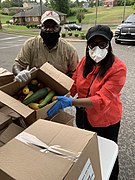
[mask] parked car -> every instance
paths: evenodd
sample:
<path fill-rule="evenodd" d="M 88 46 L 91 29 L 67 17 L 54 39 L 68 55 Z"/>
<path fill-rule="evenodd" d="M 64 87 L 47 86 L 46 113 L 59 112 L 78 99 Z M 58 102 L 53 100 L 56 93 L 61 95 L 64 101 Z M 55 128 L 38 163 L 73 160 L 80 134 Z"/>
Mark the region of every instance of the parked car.
<path fill-rule="evenodd" d="M 42 25 L 43 24 L 40 24 L 36 26 L 38 27 L 36 28 L 41 29 Z"/>
<path fill-rule="evenodd" d="M 119 26 L 118 25 L 116 29 L 114 39 L 115 37 L 115 43 L 120 44 L 118 43 L 124 42 L 128 42 L 132 43 L 135 42 L 135 13 L 133 14 L 132 14 L 124 21 Z"/>
<path fill-rule="evenodd" d="M 66 24 L 64 28 L 64 29 L 69 31 L 73 30 L 80 31 L 82 30 L 82 27 L 80 25 L 74 24 Z"/>

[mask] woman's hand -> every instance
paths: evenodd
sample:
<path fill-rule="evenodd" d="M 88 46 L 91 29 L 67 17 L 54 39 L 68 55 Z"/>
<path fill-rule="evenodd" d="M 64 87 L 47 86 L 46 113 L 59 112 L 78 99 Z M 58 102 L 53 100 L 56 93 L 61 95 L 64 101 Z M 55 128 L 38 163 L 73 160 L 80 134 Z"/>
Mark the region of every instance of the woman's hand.
<path fill-rule="evenodd" d="M 49 117 L 54 115 L 58 110 L 63 109 L 67 107 L 72 106 L 72 98 L 70 97 L 62 96 L 58 96 L 56 99 L 57 101 L 49 110 L 47 113 Z"/>

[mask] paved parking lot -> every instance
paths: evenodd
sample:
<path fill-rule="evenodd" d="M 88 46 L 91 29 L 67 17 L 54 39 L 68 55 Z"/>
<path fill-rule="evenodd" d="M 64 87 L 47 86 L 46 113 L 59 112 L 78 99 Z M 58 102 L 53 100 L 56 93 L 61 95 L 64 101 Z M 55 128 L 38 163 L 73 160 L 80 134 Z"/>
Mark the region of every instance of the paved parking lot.
<path fill-rule="evenodd" d="M 6 34 L 2 33 L 0 35 L 0 50 L 3 49 L 16 48 L 14 47 L 22 46 L 22 45 L 27 38 L 28 40 L 28 37 L 26 36 L 18 36 L 10 34 Z"/>
<path fill-rule="evenodd" d="M 11 71 L 11 67 L 13 63 L 14 59 L 19 51 L 25 40 L 29 38 L 26 36 L 19 36 L 8 34 L 0 33 L 0 59 L 1 67 L 8 69 L 10 71 Z"/>

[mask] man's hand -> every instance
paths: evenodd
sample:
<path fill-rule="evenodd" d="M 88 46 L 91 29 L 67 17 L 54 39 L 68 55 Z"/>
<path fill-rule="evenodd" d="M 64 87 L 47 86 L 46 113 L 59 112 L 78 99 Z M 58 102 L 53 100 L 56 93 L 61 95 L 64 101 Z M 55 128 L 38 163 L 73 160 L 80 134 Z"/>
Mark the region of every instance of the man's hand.
<path fill-rule="evenodd" d="M 47 113 L 49 117 L 54 115 L 58 110 L 63 109 L 67 107 L 72 106 L 72 98 L 70 97 L 63 96 L 59 96 L 55 99 L 59 102 L 56 102 L 56 104 L 54 104 L 54 106 L 50 108 L 48 112 Z"/>
<path fill-rule="evenodd" d="M 32 69 L 28 71 L 29 70 L 23 70 L 15 76 L 15 81 L 24 82 L 25 82 L 29 79 L 31 78 L 31 73 L 33 72 L 38 68 L 34 67 Z"/>

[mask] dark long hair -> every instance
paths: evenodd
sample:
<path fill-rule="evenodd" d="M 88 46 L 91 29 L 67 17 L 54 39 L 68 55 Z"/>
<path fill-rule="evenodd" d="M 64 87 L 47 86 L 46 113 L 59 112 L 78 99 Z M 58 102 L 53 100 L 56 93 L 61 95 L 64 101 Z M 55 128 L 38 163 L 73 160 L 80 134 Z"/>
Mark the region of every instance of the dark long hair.
<path fill-rule="evenodd" d="M 114 56 L 112 52 L 112 47 L 110 41 L 109 43 L 108 53 L 107 55 L 100 63 L 100 67 L 98 73 L 97 72 L 98 77 L 101 77 L 102 78 L 105 74 L 107 70 L 111 67 L 114 61 Z M 85 79 L 87 75 L 91 72 L 92 72 L 93 68 L 96 64 L 94 60 L 93 61 L 89 55 L 89 51 L 88 46 L 87 44 L 86 51 L 86 57 L 84 66 L 83 71 L 83 76 Z"/>

